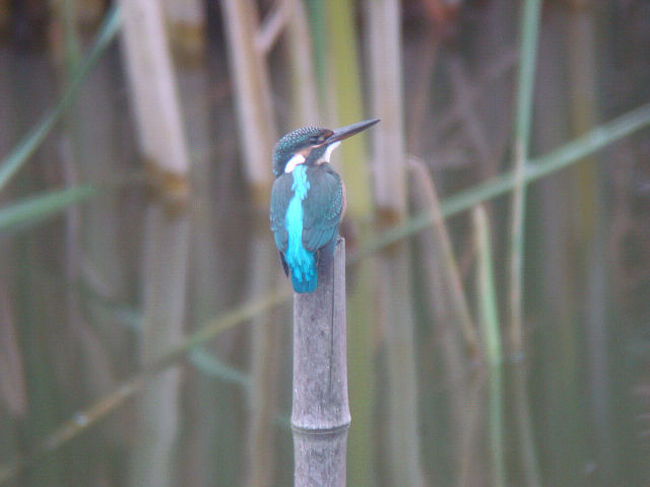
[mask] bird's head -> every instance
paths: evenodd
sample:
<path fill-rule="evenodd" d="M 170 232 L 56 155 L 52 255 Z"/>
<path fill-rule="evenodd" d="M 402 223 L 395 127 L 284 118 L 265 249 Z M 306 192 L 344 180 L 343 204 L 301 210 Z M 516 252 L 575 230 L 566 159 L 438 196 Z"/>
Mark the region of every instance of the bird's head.
<path fill-rule="evenodd" d="M 341 141 L 364 130 L 377 123 L 380 119 L 372 119 L 332 130 L 323 128 L 311 127 L 304 127 L 293 131 L 283 136 L 275 145 L 273 156 L 273 173 L 276 178 L 285 173 L 290 173 L 300 164 L 315 165 L 329 161 L 331 154 Z"/>

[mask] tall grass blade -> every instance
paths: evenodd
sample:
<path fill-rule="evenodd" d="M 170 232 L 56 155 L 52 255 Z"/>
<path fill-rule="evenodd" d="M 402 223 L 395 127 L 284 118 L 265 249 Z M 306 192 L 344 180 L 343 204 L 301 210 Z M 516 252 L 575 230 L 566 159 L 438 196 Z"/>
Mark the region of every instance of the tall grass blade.
<path fill-rule="evenodd" d="M 478 205 L 473 212 L 478 260 L 477 267 L 477 280 L 478 318 L 481 325 L 486 358 L 489 368 L 489 413 L 488 420 L 493 480 L 493 485 L 497 487 L 505 486 L 505 468 L 503 428 L 503 388 L 501 339 L 500 335 L 494 272 L 487 215 L 483 205 Z"/>
<path fill-rule="evenodd" d="M 91 184 L 85 184 L 78 186 L 61 190 L 54 191 L 20 201 L 0 209 L 0 235 L 5 236 L 10 233 L 46 219 L 57 214 L 72 205 L 84 201 L 97 193 L 97 188 Z"/>
<path fill-rule="evenodd" d="M 50 434 L 28 455 L 22 456 L 0 466 L 0 485 L 4 484 L 43 457 L 56 451 L 103 419 L 110 413 L 122 405 L 145 385 L 149 379 L 184 357 L 189 351 L 233 327 L 251 319 L 263 312 L 288 300 L 290 293 L 280 291 L 244 304 L 203 323 L 196 332 L 184 338 L 153 362 L 145 365 L 141 371 L 125 381 L 111 393 L 91 405 L 87 408 L 74 414 L 72 418 L 64 422 Z"/>
<path fill-rule="evenodd" d="M 75 100 L 87 76 L 115 37 L 121 25 L 119 11 L 116 7 L 112 7 L 107 14 L 93 45 L 86 59 L 72 78 L 72 82 L 58 102 L 29 133 L 25 135 L 12 152 L 0 162 L 0 190 L 1 192 L 14 175 L 29 159 L 35 152 L 57 122 Z"/>
<path fill-rule="evenodd" d="M 478 319 L 481 325 L 484 344 L 485 354 L 488 364 L 493 365 L 501 363 L 502 359 L 501 340 L 499 328 L 497 297 L 495 286 L 495 279 L 487 216 L 484 207 L 479 204 L 474 210 L 473 215 L 478 259 L 477 270 Z"/>
<path fill-rule="evenodd" d="M 523 179 L 528 184 L 567 167 L 579 161 L 587 155 L 591 154 L 620 139 L 650 125 L 650 103 L 641 106 L 617 118 L 594 129 L 582 136 L 541 157 L 531 159 L 524 172 Z M 515 182 L 513 170 L 491 179 L 443 200 L 441 209 L 444 217 L 449 217 L 471 208 L 480 203 L 504 194 L 513 189 Z M 348 259 L 349 264 L 355 262 L 381 249 L 418 232 L 433 223 L 434 217 L 432 213 L 427 211 L 411 217 L 407 222 L 395 226 L 385 231 L 365 245 L 362 249 Z"/>
<path fill-rule="evenodd" d="M 510 314 L 509 339 L 510 353 L 521 354 L 524 348 L 523 325 L 523 294 L 524 280 L 523 271 L 526 203 L 526 183 L 524 178 L 529 155 L 530 131 L 532 120 L 534 77 L 537 51 L 541 4 L 540 0 L 526 0 L 523 11 L 521 41 L 521 60 L 519 74 L 514 149 L 515 160 L 514 175 L 514 186 L 512 198 L 509 281 L 509 310 Z M 519 415 L 518 429 L 522 438 L 531 438 L 531 441 L 525 444 L 527 456 L 532 460 L 525 472 L 529 480 L 536 477 L 534 473 L 538 470 L 536 457 L 529 452 L 534 450 L 534 442 L 529 428 L 530 424 L 523 415 Z M 525 394 L 525 381 L 522 381 L 522 387 Z"/>
<path fill-rule="evenodd" d="M 522 24 L 521 47 L 521 59 L 519 75 L 514 144 L 515 164 L 514 174 L 515 182 L 512 200 L 511 222 L 510 273 L 510 338 L 512 351 L 519 352 L 523 346 L 522 328 L 523 302 L 523 256 L 524 248 L 526 185 L 523 177 L 529 154 L 530 134 L 530 129 L 532 121 L 532 112 L 534 80 L 541 2 L 537 0 L 527 0 L 524 5 Z"/>
<path fill-rule="evenodd" d="M 250 379 L 248 375 L 241 371 L 223 362 L 219 358 L 204 347 L 198 347 L 189 354 L 189 362 L 198 370 L 202 373 L 212 377 L 220 379 L 225 382 L 247 387 L 250 385 Z"/>
<path fill-rule="evenodd" d="M 534 78 L 541 3 L 540 0 L 525 0 L 522 21 L 521 46 L 521 57 L 518 84 L 517 103 L 515 119 L 515 140 L 522 144 L 522 151 L 526 157 L 529 153 L 530 131 L 532 118 Z"/>

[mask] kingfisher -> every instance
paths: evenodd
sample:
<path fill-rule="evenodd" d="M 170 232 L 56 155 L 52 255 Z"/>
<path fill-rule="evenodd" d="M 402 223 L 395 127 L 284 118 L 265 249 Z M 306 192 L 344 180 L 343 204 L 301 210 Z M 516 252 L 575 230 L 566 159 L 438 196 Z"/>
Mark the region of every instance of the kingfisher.
<path fill-rule="evenodd" d="M 345 189 L 341 177 L 329 163 L 333 151 L 339 146 L 341 141 L 378 123 L 380 119 L 370 119 L 333 130 L 316 127 L 306 127 L 295 130 L 283 136 L 275 146 L 273 156 L 273 171 L 275 180 L 272 188 L 270 210 L 270 224 L 285 273 L 290 278 L 296 293 L 310 293 L 316 291 L 319 265 L 324 265 L 332 258 L 338 236 L 339 225 L 345 209 Z"/>

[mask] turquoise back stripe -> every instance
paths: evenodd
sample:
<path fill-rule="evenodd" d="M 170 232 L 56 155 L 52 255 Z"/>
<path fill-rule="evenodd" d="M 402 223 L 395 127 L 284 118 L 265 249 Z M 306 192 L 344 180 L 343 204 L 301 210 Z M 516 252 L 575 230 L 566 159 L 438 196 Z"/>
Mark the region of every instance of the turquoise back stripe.
<path fill-rule="evenodd" d="M 310 184 L 306 176 L 306 167 L 301 163 L 292 171 L 293 179 L 292 190 L 294 194 L 287 208 L 285 219 L 285 225 L 288 235 L 288 247 L 285 254 L 285 259 L 291 271 L 291 275 L 294 288 L 297 292 L 312 292 L 316 286 L 316 261 L 314 253 L 307 251 L 303 246 L 302 240 L 303 228 L 303 209 L 302 202 L 306 197 L 309 190 Z"/>

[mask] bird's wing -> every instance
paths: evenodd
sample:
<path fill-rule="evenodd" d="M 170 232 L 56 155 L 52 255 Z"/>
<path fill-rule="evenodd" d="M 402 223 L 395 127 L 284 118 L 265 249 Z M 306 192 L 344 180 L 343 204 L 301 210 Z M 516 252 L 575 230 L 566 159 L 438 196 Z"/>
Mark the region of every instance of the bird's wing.
<path fill-rule="evenodd" d="M 334 239 L 338 231 L 338 226 L 341 219 L 344 207 L 344 189 L 340 177 L 329 164 L 325 164 L 315 168 L 309 174 L 310 187 L 307 196 L 303 202 L 304 215 L 303 228 L 303 244 L 307 251 L 313 252 L 324 246 Z"/>
<path fill-rule="evenodd" d="M 272 188 L 270 210 L 270 226 L 273 233 L 275 242 L 278 249 L 281 253 L 287 250 L 288 243 L 288 235 L 285 226 L 285 218 L 288 205 L 293 194 L 291 190 L 292 180 L 292 175 L 286 174 L 276 179 Z"/>

